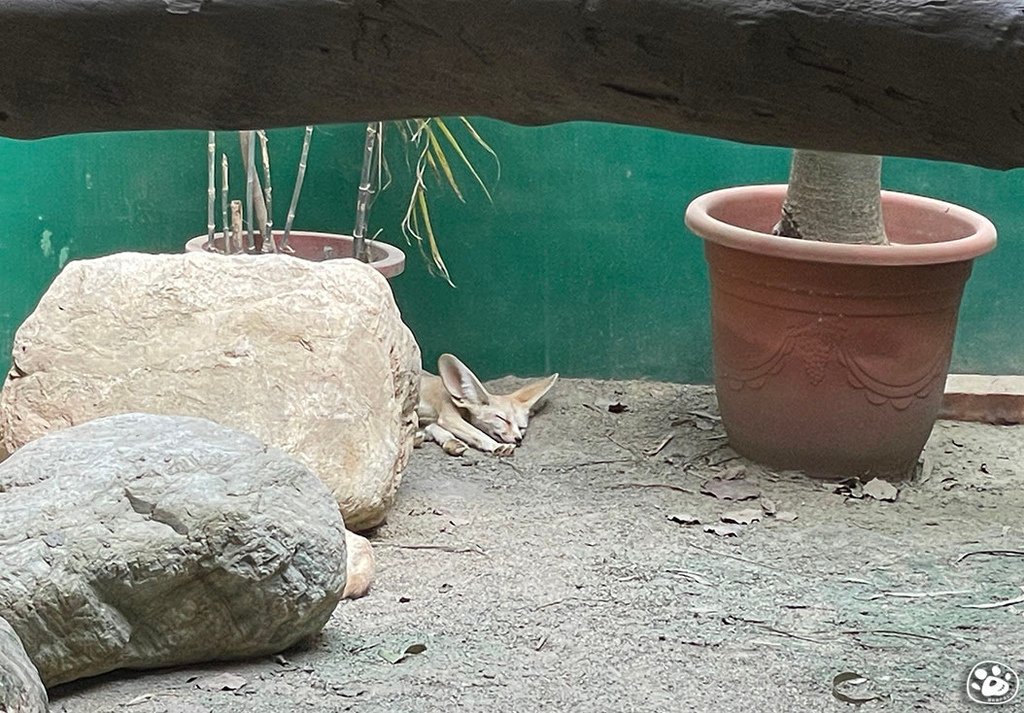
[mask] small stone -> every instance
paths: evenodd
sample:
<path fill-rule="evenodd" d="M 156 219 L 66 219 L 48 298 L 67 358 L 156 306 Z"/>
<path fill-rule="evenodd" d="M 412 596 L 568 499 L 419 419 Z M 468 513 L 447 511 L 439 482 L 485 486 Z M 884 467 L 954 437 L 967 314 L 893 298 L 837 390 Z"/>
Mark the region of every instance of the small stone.
<path fill-rule="evenodd" d="M 877 500 L 891 502 L 896 500 L 899 492 L 895 486 L 888 482 L 879 478 L 875 478 L 863 485 L 863 492 L 864 496 Z"/>

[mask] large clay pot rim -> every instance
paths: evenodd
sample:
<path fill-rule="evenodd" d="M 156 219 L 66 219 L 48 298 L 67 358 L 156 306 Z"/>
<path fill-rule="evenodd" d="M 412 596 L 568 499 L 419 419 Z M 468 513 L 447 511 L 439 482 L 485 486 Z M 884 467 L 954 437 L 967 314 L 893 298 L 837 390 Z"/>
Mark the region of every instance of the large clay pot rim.
<path fill-rule="evenodd" d="M 776 236 L 724 222 L 713 216 L 740 203 L 759 202 L 775 210 L 774 215 L 778 215 L 787 190 L 786 184 L 771 184 L 733 187 L 714 191 L 700 196 L 691 202 L 685 213 L 685 223 L 690 230 L 709 242 L 754 253 L 800 260 L 844 264 L 879 265 L 918 265 L 957 262 L 972 259 L 993 249 L 996 243 L 995 226 L 985 217 L 964 207 L 931 198 L 892 191 L 882 191 L 883 215 L 903 209 L 913 212 L 930 214 L 936 222 L 946 216 L 964 227 L 962 237 L 944 238 L 936 242 L 899 243 L 899 235 L 890 231 L 891 245 L 852 245 L 828 243 Z"/>

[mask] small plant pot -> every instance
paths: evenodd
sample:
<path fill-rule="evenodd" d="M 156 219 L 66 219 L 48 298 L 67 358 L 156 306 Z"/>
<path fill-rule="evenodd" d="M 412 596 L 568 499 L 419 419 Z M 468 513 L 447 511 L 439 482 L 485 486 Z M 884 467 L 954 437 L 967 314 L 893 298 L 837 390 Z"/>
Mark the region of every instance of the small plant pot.
<path fill-rule="evenodd" d="M 899 481 L 912 473 L 938 415 L 949 365 L 963 289 L 972 269 L 974 258 L 994 248 L 997 234 L 991 222 L 971 210 L 928 198 L 882 191 L 883 215 L 891 246 L 835 244 L 772 236 L 786 192 L 785 184 L 724 189 L 700 196 L 688 206 L 684 222 L 703 240 L 710 281 L 714 378 L 721 414 L 731 445 L 740 454 L 774 467 L 798 470 L 819 478 L 876 477 Z"/>
<path fill-rule="evenodd" d="M 328 233 L 301 231 L 290 231 L 287 249 L 284 253 L 301 259 L 316 261 L 344 258 L 351 258 L 353 254 L 353 237 L 346 235 Z M 390 279 L 402 273 L 405 265 L 405 253 L 397 247 L 377 241 L 366 242 L 370 257 L 369 265 L 377 270 L 386 278 Z M 207 250 L 207 234 L 191 238 L 186 244 L 185 248 L 187 252 Z M 222 252 L 223 238 L 217 233 L 214 240 L 214 249 L 209 252 Z M 279 244 L 284 231 L 273 231 Z"/>

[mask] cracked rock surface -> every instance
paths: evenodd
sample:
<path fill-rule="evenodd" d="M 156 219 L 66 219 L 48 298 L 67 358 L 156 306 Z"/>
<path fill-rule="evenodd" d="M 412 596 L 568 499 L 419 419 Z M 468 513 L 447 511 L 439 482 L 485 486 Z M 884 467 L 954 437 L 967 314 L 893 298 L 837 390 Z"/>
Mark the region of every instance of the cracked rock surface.
<path fill-rule="evenodd" d="M 334 496 L 350 529 L 358 532 L 379 525 L 390 507 L 412 451 L 421 354 L 410 331 L 403 322 L 387 281 L 373 268 L 353 260 L 306 261 L 284 255 L 228 256 L 205 253 L 166 255 L 124 253 L 72 262 L 65 267 L 18 330 L 13 348 L 12 370 L 0 395 L 0 446 L 13 451 L 49 432 L 112 414 L 135 412 L 202 417 L 252 434 L 294 456 L 322 479 Z"/>
<path fill-rule="evenodd" d="M 277 653 L 317 633 L 332 614 L 345 586 L 345 529 L 335 500 L 315 475 L 286 453 L 263 445 L 257 438 L 198 418 L 124 413 L 55 432 L 23 447 L 0 464 L 0 616 L 13 627 L 46 687 L 120 668 L 149 668 Z"/>
<path fill-rule="evenodd" d="M 7 713 L 45 713 L 48 703 L 46 691 L 41 682 L 37 671 L 26 653 L 18 636 L 4 619 L 0 617 L 0 711 Z"/>

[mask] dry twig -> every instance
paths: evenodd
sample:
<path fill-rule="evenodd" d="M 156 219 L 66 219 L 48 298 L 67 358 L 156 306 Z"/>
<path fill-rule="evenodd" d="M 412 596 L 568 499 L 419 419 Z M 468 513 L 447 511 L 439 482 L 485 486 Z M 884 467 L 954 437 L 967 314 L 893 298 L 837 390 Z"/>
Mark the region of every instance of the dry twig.
<path fill-rule="evenodd" d="M 883 591 L 867 597 L 857 598 L 860 601 L 871 601 L 887 597 L 903 599 L 916 599 L 929 598 L 967 594 L 975 590 L 941 590 L 943 591 L 925 592 L 911 592 Z"/>
<path fill-rule="evenodd" d="M 674 433 L 668 433 L 659 444 L 645 452 L 645 456 L 652 457 L 659 453 L 674 439 L 675 435 Z"/>
<path fill-rule="evenodd" d="M 619 448 L 628 452 L 632 454 L 636 459 L 640 457 L 634 449 L 624 445 L 619 442 L 613 438 L 614 437 L 610 434 L 606 434 L 606 438 Z"/>
<path fill-rule="evenodd" d="M 806 576 L 799 573 L 782 569 L 774 565 L 752 560 L 739 556 L 706 548 L 690 542 L 689 546 L 695 549 L 714 555 L 731 559 L 767 569 L 776 572 L 780 572 L 796 576 Z"/>
<path fill-rule="evenodd" d="M 609 486 L 609 489 L 644 488 L 657 488 L 666 489 L 689 494 L 696 494 L 696 491 L 679 486 L 666 483 L 649 483 L 629 482 L 627 483 L 622 483 Z"/>
<path fill-rule="evenodd" d="M 968 552 L 961 555 L 953 563 L 958 564 L 969 557 L 985 555 L 993 556 L 1014 557 L 1024 557 L 1024 551 L 1018 550 L 987 549 Z"/>
<path fill-rule="evenodd" d="M 453 553 L 472 553 L 487 556 L 487 552 L 478 545 L 474 544 L 467 546 L 439 545 L 440 544 L 411 544 L 389 543 L 374 543 L 378 547 L 389 547 L 398 549 L 419 550 L 435 550 Z"/>
<path fill-rule="evenodd" d="M 1024 603 L 1024 593 L 1022 595 L 1005 600 L 995 602 L 959 605 L 963 608 L 982 609 L 992 609 L 1015 605 Z M 1022 592 L 1024 592 L 1024 587 L 1021 587 Z"/>

